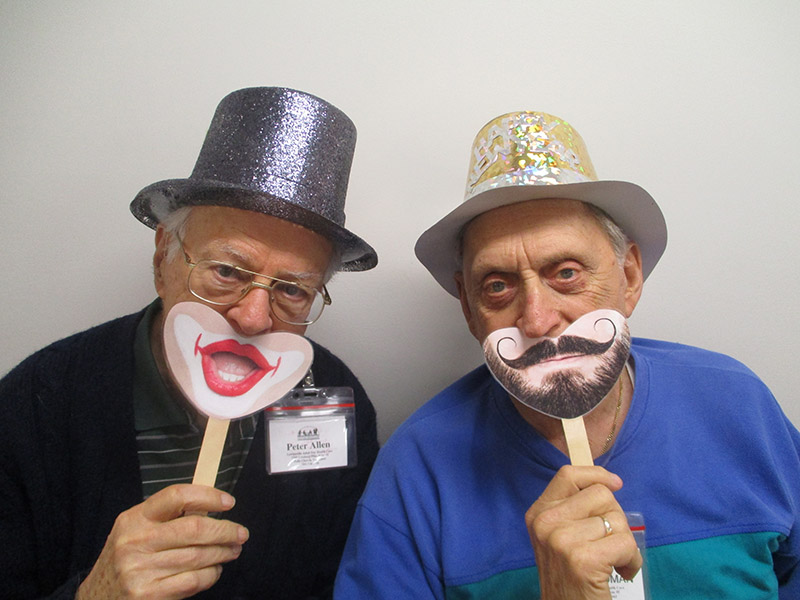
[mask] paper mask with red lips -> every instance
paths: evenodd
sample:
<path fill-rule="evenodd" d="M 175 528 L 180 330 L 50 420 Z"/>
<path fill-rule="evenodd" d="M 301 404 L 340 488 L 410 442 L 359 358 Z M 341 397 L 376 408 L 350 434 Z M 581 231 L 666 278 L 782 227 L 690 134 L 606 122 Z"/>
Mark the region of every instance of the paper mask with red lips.
<path fill-rule="evenodd" d="M 172 308 L 166 318 L 164 328 L 164 345 L 168 365 L 171 373 L 185 395 L 199 411 L 208 416 L 220 419 L 234 419 L 243 417 L 262 409 L 278 400 L 304 377 L 313 359 L 313 349 L 309 341 L 302 336 L 287 332 L 273 332 L 257 336 L 247 337 L 237 334 L 217 311 L 197 302 L 181 302 Z"/>
<path fill-rule="evenodd" d="M 490 333 L 483 344 L 485 359 L 492 374 L 509 393 L 527 406 L 552 417 L 570 420 L 584 415 L 597 406 L 617 380 L 630 354 L 630 334 L 625 317 L 617 311 L 604 309 L 587 313 L 575 321 L 557 338 L 528 338 L 516 327 L 499 329 Z"/>

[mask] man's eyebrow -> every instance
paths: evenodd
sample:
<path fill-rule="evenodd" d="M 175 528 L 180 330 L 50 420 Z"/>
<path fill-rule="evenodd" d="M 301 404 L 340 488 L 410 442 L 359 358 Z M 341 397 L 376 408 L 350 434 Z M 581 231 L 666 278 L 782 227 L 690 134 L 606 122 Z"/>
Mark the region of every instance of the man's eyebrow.
<path fill-rule="evenodd" d="M 489 275 L 495 273 L 503 272 L 503 269 L 497 267 L 497 265 L 486 262 L 475 261 L 470 267 L 470 275 L 479 282 Z"/>
<path fill-rule="evenodd" d="M 223 244 L 218 247 L 218 251 L 226 255 L 228 259 L 237 261 L 243 265 L 248 267 L 252 265 L 251 258 L 250 256 L 242 252 L 235 247 L 228 244 Z"/>
<path fill-rule="evenodd" d="M 319 273 L 284 270 L 279 272 L 264 274 L 267 278 L 271 276 L 286 280 L 298 281 L 307 285 L 313 285 L 322 280 L 323 275 Z M 252 257 L 240 251 L 239 249 L 228 244 L 224 244 L 219 247 L 219 251 L 227 256 L 228 260 L 237 261 L 237 265 L 248 270 L 252 270 Z"/>
<path fill-rule="evenodd" d="M 275 276 L 285 280 L 297 281 L 304 284 L 312 286 L 318 282 L 322 282 L 322 274 L 309 272 L 301 272 L 283 271 L 275 275 Z"/>

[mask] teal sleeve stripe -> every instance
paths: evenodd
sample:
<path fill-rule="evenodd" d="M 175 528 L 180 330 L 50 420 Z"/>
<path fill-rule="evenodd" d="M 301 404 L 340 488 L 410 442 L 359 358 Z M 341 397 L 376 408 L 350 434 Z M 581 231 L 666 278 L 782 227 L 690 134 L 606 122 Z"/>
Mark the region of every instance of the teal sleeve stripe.
<path fill-rule="evenodd" d="M 778 599 L 778 585 L 773 566 L 773 556 L 785 536 L 774 532 L 755 532 L 757 533 L 722 536 L 652 548 L 647 550 L 647 578 L 652 599 L 680 598 L 687 600 L 738 598 L 754 599 Z"/>
<path fill-rule="evenodd" d="M 646 549 L 646 574 L 650 600 L 706 600 L 737 599 L 759 600 L 778 599 L 778 583 L 773 567 L 773 556 L 785 536 L 772 532 L 722 536 Z M 446 600 L 475 600 L 479 599 L 530 600 L 539 597 L 538 573 L 535 566 L 503 572 L 478 582 L 446 588 Z"/>

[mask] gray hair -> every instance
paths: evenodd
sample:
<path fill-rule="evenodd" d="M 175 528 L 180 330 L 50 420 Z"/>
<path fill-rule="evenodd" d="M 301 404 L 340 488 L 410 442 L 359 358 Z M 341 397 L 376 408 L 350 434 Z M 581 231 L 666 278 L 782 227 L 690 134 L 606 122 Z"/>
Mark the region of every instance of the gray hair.
<path fill-rule="evenodd" d="M 165 232 L 169 234 L 166 249 L 166 259 L 171 262 L 179 256 L 180 250 L 180 240 L 184 239 L 188 228 L 188 224 L 192 208 L 191 206 L 185 206 L 174 211 L 163 218 L 160 223 L 164 228 Z M 327 284 L 336 272 L 340 270 L 342 262 L 341 253 L 332 243 L 332 253 L 326 270 L 323 276 L 323 283 Z"/>
<path fill-rule="evenodd" d="M 178 208 L 161 219 L 160 223 L 164 228 L 165 232 L 170 235 L 166 243 L 166 258 L 169 263 L 178 257 L 180 250 L 180 241 L 185 237 L 192 206 Z"/>
<path fill-rule="evenodd" d="M 596 219 L 607 235 L 620 265 L 624 264 L 624 261 L 631 241 L 621 228 L 612 218 L 611 216 L 602 209 L 593 204 L 586 202 L 581 202 Z"/>

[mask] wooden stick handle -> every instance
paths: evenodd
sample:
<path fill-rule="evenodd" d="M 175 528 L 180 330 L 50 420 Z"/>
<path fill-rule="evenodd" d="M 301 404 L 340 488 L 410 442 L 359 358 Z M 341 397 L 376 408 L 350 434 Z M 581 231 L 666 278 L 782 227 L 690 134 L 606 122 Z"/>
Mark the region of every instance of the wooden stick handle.
<path fill-rule="evenodd" d="M 593 460 L 583 418 L 582 416 L 572 419 L 562 419 L 562 423 L 571 462 L 572 465 L 581 466 L 593 466 Z"/>
<path fill-rule="evenodd" d="M 214 487 L 221 457 L 227 435 L 229 420 L 209 417 L 207 424 L 192 483 Z"/>

